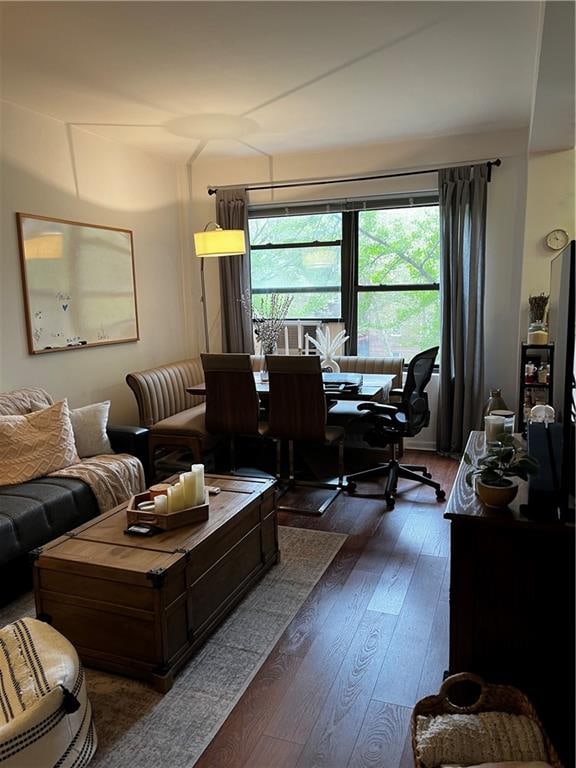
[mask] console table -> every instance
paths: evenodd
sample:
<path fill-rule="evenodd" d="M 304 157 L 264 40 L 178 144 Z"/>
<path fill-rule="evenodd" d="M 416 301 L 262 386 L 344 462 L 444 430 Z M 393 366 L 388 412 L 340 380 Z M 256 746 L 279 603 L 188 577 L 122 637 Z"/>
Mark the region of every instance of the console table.
<path fill-rule="evenodd" d="M 462 462 L 444 514 L 451 524 L 450 629 L 449 673 L 465 671 L 478 673 L 490 682 L 511 684 L 523 690 L 533 702 L 547 732 L 565 765 L 574 765 L 573 742 L 574 712 L 574 526 L 558 522 L 531 521 L 521 515 L 520 506 L 526 500 L 526 484 L 522 482 L 517 498 L 507 510 L 491 510 L 485 507 L 465 481 L 467 466 Z M 472 432 L 466 449 L 473 459 L 484 453 L 484 432 Z"/>

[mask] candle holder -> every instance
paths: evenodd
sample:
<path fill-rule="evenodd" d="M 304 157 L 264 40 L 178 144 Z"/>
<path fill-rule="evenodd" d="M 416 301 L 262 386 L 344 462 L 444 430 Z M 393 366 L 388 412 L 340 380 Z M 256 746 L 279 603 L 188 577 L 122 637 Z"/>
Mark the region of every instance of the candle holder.
<path fill-rule="evenodd" d="M 170 512 L 161 514 L 153 511 L 145 511 L 138 509 L 138 504 L 147 501 L 151 501 L 153 498 L 149 490 L 130 497 L 126 511 L 128 525 L 135 523 L 146 523 L 155 526 L 164 530 L 168 530 L 205 521 L 209 519 L 209 514 L 208 491 L 205 495 L 206 502 L 197 506 L 182 509 L 176 512 Z"/>

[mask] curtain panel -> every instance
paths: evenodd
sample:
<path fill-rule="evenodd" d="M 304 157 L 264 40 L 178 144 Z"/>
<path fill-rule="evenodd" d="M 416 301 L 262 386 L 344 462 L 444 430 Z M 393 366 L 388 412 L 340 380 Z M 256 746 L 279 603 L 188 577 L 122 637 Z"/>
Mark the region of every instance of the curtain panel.
<path fill-rule="evenodd" d="M 247 191 L 243 188 L 218 190 L 216 194 L 216 211 L 217 223 L 224 229 L 241 229 L 245 231 L 246 251 L 245 255 L 225 256 L 219 258 L 220 289 L 221 295 L 222 342 L 222 352 L 253 353 L 252 319 L 249 312 L 244 309 L 241 301 L 243 295 L 250 300 L 251 283 L 250 274 L 250 260 L 247 203 Z"/>
<path fill-rule="evenodd" d="M 441 244 L 441 296 L 442 326 L 437 437 L 437 449 L 443 453 L 462 453 L 470 430 L 481 428 L 484 393 L 484 339 L 483 324 L 485 277 L 485 244 L 487 193 L 489 166 L 485 164 L 444 169 L 439 171 L 439 189 Z"/>

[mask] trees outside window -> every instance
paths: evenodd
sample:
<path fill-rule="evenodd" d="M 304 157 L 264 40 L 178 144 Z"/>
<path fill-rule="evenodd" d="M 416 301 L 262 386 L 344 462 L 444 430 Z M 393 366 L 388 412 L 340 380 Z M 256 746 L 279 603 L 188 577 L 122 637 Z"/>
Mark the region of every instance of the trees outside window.
<path fill-rule="evenodd" d="M 440 343 L 439 261 L 439 212 L 436 200 L 428 198 L 425 204 L 412 205 L 410 200 L 395 200 L 392 205 L 381 201 L 356 211 L 323 211 L 299 213 L 288 209 L 291 215 L 264 215 L 269 211 L 258 211 L 250 218 L 251 270 L 253 300 L 258 305 L 258 297 L 274 292 L 291 294 L 294 298 L 290 310 L 291 319 L 348 320 L 343 316 L 343 294 L 354 294 L 357 317 L 357 335 L 351 339 L 352 349 L 365 356 L 401 356 L 408 360 L 420 350 Z M 351 236 L 342 240 L 346 226 Z"/>

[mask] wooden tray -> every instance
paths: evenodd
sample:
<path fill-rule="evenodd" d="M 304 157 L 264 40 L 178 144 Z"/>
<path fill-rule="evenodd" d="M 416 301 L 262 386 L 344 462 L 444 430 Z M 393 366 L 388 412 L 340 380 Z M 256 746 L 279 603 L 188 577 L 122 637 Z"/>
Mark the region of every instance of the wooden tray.
<path fill-rule="evenodd" d="M 178 511 L 160 515 L 153 512 L 138 510 L 137 505 L 142 502 L 150 500 L 150 493 L 148 491 L 130 497 L 126 511 L 127 519 L 128 524 L 139 523 L 145 523 L 156 526 L 164 530 L 171 530 L 179 527 L 196 523 L 208 520 L 209 514 L 209 504 L 207 503 L 197 506 L 183 509 Z"/>

